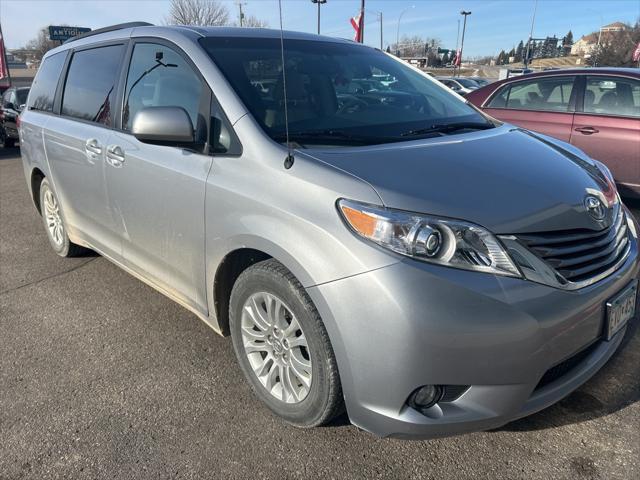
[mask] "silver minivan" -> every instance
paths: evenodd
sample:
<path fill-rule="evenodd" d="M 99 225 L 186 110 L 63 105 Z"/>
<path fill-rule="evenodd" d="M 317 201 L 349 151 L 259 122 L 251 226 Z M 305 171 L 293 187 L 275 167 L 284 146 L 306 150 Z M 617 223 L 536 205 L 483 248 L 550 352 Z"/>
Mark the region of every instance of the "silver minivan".
<path fill-rule="evenodd" d="M 68 42 L 45 55 L 20 120 L 20 144 L 27 183 L 53 249 L 63 257 L 94 250 L 195 313 L 216 332 L 230 336 L 241 368 L 253 390 L 267 407 L 291 424 L 303 427 L 324 425 L 346 410 L 351 423 L 382 436 L 425 438 L 493 428 L 542 409 L 563 398 L 597 372 L 620 345 L 636 305 L 638 262 L 637 225 L 620 199 L 608 168 L 570 145 L 490 119 L 434 79 L 382 51 L 348 41 L 292 32 L 235 28 L 159 27 L 138 23 L 104 28 Z"/>

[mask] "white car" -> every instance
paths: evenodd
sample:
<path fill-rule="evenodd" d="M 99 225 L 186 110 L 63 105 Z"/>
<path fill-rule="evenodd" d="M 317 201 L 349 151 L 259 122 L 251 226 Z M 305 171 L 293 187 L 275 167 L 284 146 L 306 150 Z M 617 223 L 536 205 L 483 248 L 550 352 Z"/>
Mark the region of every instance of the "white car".
<path fill-rule="evenodd" d="M 455 92 L 463 96 L 479 88 L 480 87 L 474 80 L 467 78 L 458 77 L 454 78 L 444 77 L 436 77 L 440 82 L 444 84 Z"/>

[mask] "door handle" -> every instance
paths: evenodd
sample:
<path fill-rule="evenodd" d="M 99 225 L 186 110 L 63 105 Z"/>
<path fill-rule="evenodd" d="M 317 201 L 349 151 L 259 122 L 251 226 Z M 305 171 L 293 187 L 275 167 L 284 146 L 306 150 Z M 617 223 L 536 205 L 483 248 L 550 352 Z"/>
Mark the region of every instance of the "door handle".
<path fill-rule="evenodd" d="M 85 149 L 88 153 L 97 154 L 101 154 L 102 152 L 102 148 L 98 140 L 94 138 L 87 140 L 85 144 Z"/>
<path fill-rule="evenodd" d="M 585 135 L 589 135 L 600 132 L 599 131 L 599 130 L 593 127 L 589 126 L 584 126 L 586 127 L 579 127 L 575 128 L 575 131 L 579 132 Z"/>
<path fill-rule="evenodd" d="M 109 145 L 106 150 L 106 155 L 107 163 L 115 167 L 121 167 L 125 160 L 125 154 L 122 148 L 118 145 Z"/>

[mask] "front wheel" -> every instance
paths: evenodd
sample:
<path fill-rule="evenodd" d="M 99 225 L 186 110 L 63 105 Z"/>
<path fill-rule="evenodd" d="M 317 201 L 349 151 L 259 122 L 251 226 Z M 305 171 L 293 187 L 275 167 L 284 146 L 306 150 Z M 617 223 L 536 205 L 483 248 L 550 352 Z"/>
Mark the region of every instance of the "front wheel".
<path fill-rule="evenodd" d="M 272 259 L 252 265 L 240 275 L 232 290 L 230 306 L 230 327 L 234 349 L 242 370 L 257 396 L 275 413 L 297 427 L 313 427 L 327 423 L 344 410 L 340 381 L 335 357 L 325 328 L 315 307 L 299 282 L 282 264 Z"/>

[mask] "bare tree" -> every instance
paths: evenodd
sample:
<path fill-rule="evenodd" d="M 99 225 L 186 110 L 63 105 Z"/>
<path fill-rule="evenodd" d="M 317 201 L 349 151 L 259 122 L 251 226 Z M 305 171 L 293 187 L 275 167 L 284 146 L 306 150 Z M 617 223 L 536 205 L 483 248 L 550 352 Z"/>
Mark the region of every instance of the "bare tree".
<path fill-rule="evenodd" d="M 243 27 L 264 28 L 268 28 L 268 22 L 265 21 L 258 18 L 253 15 L 246 15 L 243 17 L 243 21 L 242 23 Z"/>
<path fill-rule="evenodd" d="M 441 44 L 441 40 L 434 38 L 425 38 L 419 35 L 408 36 L 404 35 L 400 40 L 398 46 L 394 43 L 390 45 L 391 52 L 399 52 L 400 56 L 405 57 L 416 57 L 423 56 L 432 51 L 437 51 L 437 49 Z"/>
<path fill-rule="evenodd" d="M 30 50 L 30 55 L 35 61 L 39 63 L 46 52 L 51 49 L 54 48 L 60 44 L 59 42 L 50 40 L 49 35 L 48 28 L 43 26 L 38 32 L 37 37 L 26 43 L 25 49 Z"/>
<path fill-rule="evenodd" d="M 634 50 L 640 42 L 640 20 L 633 26 L 627 24 L 624 30 L 613 32 L 602 32 L 602 39 L 600 47 L 595 49 L 588 61 L 590 65 L 606 66 L 613 67 L 634 67 L 638 64 L 632 60 Z"/>
<path fill-rule="evenodd" d="M 172 0 L 169 15 L 165 20 L 167 24 L 188 25 L 211 26 L 220 26 L 229 24 L 229 12 L 226 6 L 217 0 Z"/>

